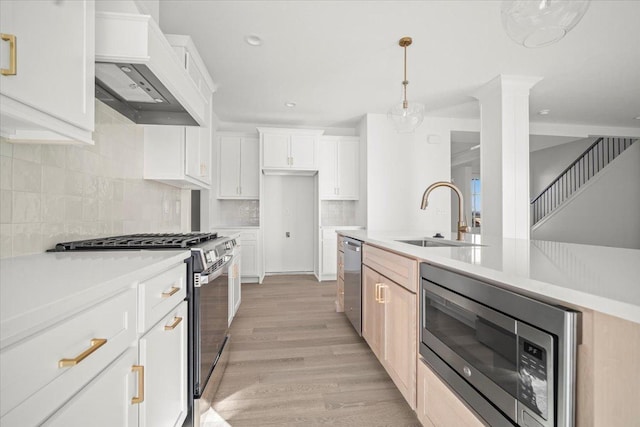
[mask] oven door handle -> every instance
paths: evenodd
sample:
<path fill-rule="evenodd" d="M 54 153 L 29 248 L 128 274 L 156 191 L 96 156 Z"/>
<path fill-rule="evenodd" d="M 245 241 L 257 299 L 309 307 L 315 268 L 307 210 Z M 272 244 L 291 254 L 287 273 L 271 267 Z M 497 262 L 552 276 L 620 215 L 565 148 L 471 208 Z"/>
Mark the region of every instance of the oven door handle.
<path fill-rule="evenodd" d="M 222 275 L 224 267 L 230 263 L 233 258 L 232 256 L 226 255 L 223 263 L 216 269 L 210 273 L 206 274 L 200 274 L 199 281 L 197 287 L 200 287 L 209 283 L 213 281 Z"/>
<path fill-rule="evenodd" d="M 426 284 L 426 290 L 467 310 L 477 315 L 486 319 L 508 331 L 514 334 L 517 334 L 517 322 L 513 319 L 485 306 L 447 290 L 428 281 L 423 279 Z"/>

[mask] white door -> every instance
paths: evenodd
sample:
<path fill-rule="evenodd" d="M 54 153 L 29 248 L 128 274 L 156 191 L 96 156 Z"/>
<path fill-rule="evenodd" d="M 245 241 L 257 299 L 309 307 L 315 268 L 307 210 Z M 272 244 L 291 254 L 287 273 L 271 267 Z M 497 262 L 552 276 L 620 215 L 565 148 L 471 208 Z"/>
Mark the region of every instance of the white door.
<path fill-rule="evenodd" d="M 259 138 L 242 138 L 240 153 L 240 188 L 242 198 L 251 199 L 259 199 L 259 176 L 260 172 L 259 161 Z"/>
<path fill-rule="evenodd" d="M 338 196 L 343 199 L 359 199 L 359 140 L 341 140 L 338 145 L 337 154 L 338 164 L 338 169 L 337 173 L 338 179 Z"/>
<path fill-rule="evenodd" d="M 300 135 L 291 135 L 291 168 L 314 169 L 317 167 L 316 160 L 316 136 Z"/>
<path fill-rule="evenodd" d="M 337 141 L 334 139 L 321 139 L 319 145 L 319 162 L 318 166 L 319 172 L 319 195 L 321 199 L 332 199 L 336 197 L 337 189 L 336 176 L 337 178 Z"/>
<path fill-rule="evenodd" d="M 187 304 L 185 300 L 179 305 L 167 316 L 150 329 L 139 341 L 140 362 L 145 368 L 145 399 L 140 405 L 140 427 L 173 427 L 182 424 L 186 416 L 187 408 Z"/>
<path fill-rule="evenodd" d="M 241 155 L 241 137 L 224 136 L 220 137 L 219 158 L 219 170 L 220 174 L 219 191 L 219 197 L 238 197 L 240 189 L 239 179 L 240 175 Z"/>
<path fill-rule="evenodd" d="M 314 267 L 314 210 L 315 182 L 313 177 L 299 176 L 265 176 L 264 183 L 264 227 L 265 272 L 269 273 L 278 272 L 312 272 Z"/>
<path fill-rule="evenodd" d="M 268 168 L 289 168 L 289 160 L 290 156 L 289 149 L 289 135 L 277 134 L 263 134 L 263 167 Z"/>

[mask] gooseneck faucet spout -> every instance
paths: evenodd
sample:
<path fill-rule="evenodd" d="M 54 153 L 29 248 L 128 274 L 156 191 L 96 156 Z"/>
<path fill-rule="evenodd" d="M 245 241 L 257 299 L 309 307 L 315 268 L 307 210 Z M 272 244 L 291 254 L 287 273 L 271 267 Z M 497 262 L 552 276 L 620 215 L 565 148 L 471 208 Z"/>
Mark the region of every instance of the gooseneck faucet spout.
<path fill-rule="evenodd" d="M 452 190 L 457 194 L 459 203 L 458 204 L 459 209 L 457 233 L 457 240 L 461 241 L 464 240 L 463 234 L 469 231 L 469 228 L 464 220 L 464 199 L 462 193 L 459 188 L 452 183 L 444 181 L 439 181 L 430 185 L 425 191 L 422 198 L 421 209 L 425 210 L 428 205 L 428 198 L 431 191 L 438 187 L 448 187 Z"/>

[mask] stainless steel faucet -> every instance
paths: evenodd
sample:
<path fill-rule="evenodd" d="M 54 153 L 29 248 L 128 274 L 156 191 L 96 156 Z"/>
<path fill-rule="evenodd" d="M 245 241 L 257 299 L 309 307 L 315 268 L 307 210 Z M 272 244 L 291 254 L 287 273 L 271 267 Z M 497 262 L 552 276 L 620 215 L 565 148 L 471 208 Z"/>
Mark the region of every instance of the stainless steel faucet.
<path fill-rule="evenodd" d="M 470 230 L 466 223 L 464 219 L 464 199 L 462 194 L 459 188 L 452 183 L 444 181 L 439 181 L 430 185 L 425 191 L 423 195 L 422 200 L 421 209 L 425 210 L 428 205 L 428 197 L 432 190 L 438 187 L 448 187 L 456 193 L 458 197 L 459 205 L 459 213 L 457 231 L 457 240 L 460 241 L 464 240 L 463 235 Z"/>

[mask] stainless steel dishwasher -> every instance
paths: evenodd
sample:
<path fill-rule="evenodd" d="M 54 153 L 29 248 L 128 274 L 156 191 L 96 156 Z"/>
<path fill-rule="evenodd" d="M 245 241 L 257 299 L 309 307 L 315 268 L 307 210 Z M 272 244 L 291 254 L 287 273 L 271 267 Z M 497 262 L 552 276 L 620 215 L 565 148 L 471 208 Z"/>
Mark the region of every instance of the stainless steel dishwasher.
<path fill-rule="evenodd" d="M 360 336 L 362 334 L 361 325 L 361 298 L 362 286 L 361 281 L 362 245 L 361 241 L 345 237 L 344 242 L 344 303 L 345 313 L 347 317 L 353 325 Z"/>

